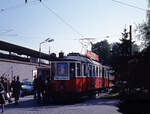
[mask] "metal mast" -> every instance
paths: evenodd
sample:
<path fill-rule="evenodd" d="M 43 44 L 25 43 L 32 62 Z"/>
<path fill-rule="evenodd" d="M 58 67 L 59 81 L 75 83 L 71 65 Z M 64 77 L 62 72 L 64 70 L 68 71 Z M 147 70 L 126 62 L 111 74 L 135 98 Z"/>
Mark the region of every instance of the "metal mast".
<path fill-rule="evenodd" d="M 96 38 L 82 38 L 80 39 L 79 40 L 82 46 L 81 53 L 83 52 L 84 54 L 83 50 L 83 48 L 85 52 L 91 44 L 91 49 L 92 47 L 92 42 L 94 42 Z"/>

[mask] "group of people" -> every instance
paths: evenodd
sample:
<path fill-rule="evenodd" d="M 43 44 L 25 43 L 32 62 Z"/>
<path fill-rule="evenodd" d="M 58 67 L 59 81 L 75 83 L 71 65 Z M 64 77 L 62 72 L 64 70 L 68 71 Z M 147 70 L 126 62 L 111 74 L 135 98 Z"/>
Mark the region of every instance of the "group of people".
<path fill-rule="evenodd" d="M 18 104 L 19 97 L 21 88 L 21 82 L 19 80 L 19 76 L 14 76 L 12 81 L 10 81 L 9 77 L 5 77 L 1 76 L 0 79 L 0 103 L 2 108 L 2 112 L 4 112 L 4 106 L 6 101 L 8 101 L 8 103 L 11 103 L 12 102 L 12 98 L 14 98 L 15 104 Z"/>
<path fill-rule="evenodd" d="M 5 77 L 1 76 L 0 79 L 0 103 L 2 108 L 2 112 L 4 112 L 5 101 L 6 102 L 7 100 L 9 104 L 10 103 L 13 102 L 12 99 L 13 98 L 14 98 L 14 103 L 17 104 L 18 104 L 20 94 L 21 86 L 21 82 L 19 80 L 19 76 L 14 76 L 12 81 L 8 78 L 10 77 Z M 44 79 L 43 78 L 42 76 L 38 76 L 38 78 L 35 74 L 33 81 L 34 95 L 34 99 L 37 100 L 37 103 L 42 103 L 46 105 L 52 102 L 52 98 L 53 94 L 51 93 L 53 93 L 51 89 L 52 86 L 50 77 L 48 77 Z"/>
<path fill-rule="evenodd" d="M 37 103 L 42 103 L 46 105 L 50 103 L 51 101 L 52 103 L 52 97 L 51 99 L 52 95 L 52 91 L 51 88 L 52 84 L 51 86 L 51 81 L 50 77 L 48 77 L 45 79 L 44 80 L 42 76 L 36 77 L 35 75 L 34 78 L 33 82 L 34 94 L 34 99 L 38 100 L 37 101 Z"/>

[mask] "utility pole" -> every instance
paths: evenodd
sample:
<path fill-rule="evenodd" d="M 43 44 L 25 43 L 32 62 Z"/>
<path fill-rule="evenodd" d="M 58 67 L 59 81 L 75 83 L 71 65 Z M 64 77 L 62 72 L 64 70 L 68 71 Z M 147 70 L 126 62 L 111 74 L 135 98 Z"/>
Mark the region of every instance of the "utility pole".
<path fill-rule="evenodd" d="M 130 47 L 130 56 L 132 56 L 132 25 L 130 25 L 129 28 L 129 35 Z"/>
<path fill-rule="evenodd" d="M 50 55 L 50 45 L 49 47 L 49 57 Z M 49 66 L 50 64 L 50 59 L 49 61 Z"/>

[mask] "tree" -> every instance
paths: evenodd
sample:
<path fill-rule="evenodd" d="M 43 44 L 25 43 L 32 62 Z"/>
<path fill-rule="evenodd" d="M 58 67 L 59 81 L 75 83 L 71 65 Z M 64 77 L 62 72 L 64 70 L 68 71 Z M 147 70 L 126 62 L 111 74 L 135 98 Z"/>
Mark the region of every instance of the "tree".
<path fill-rule="evenodd" d="M 140 52 L 140 46 L 136 44 L 133 44 L 132 47 L 132 51 L 133 55 L 134 55 Z"/>
<path fill-rule="evenodd" d="M 116 43 L 112 44 L 111 57 L 111 65 L 113 69 L 115 72 L 116 83 L 122 84 L 121 85 L 120 87 L 123 87 L 124 86 L 124 82 L 129 85 L 127 86 L 130 87 L 128 86 L 132 87 L 129 84 L 129 82 L 133 81 L 134 82 L 132 79 L 131 81 L 132 77 L 129 72 L 130 68 L 129 70 L 129 62 L 133 55 L 134 53 L 139 51 L 139 49 L 138 45 L 134 44 L 134 42 L 131 42 L 129 38 L 128 39 L 128 34 L 129 34 L 125 28 L 124 31 L 122 34 L 122 38 L 121 38 L 119 43 Z M 132 46 L 132 54 L 131 56 L 131 52 L 130 50 L 131 44 Z M 121 89 L 123 88 L 119 88 Z"/>
<path fill-rule="evenodd" d="M 138 25 L 136 30 L 135 30 L 137 33 L 138 34 L 137 37 L 140 41 L 141 39 L 145 48 L 149 46 L 150 44 L 150 25 L 149 24 L 145 22 L 145 23 L 140 24 Z"/>
<path fill-rule="evenodd" d="M 96 44 L 92 44 L 92 51 L 97 54 L 98 54 L 100 58 L 100 62 L 106 65 L 110 64 L 109 63 L 110 55 L 111 55 L 110 50 L 110 45 L 107 40 L 103 40 L 103 41 L 95 43 Z"/>

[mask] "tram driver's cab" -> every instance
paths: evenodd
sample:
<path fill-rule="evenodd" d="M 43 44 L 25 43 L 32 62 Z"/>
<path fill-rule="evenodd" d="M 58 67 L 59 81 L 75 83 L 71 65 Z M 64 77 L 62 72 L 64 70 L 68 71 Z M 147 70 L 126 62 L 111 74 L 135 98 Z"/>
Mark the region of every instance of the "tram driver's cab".
<path fill-rule="evenodd" d="M 54 61 L 56 62 L 52 62 L 51 65 L 51 76 L 52 76 L 54 80 L 70 80 L 70 78 L 79 77 L 81 77 L 87 75 L 86 70 L 87 72 L 87 69 L 86 64 L 82 64 L 81 62 L 77 61 L 62 61 L 64 62 L 58 61 Z"/>

